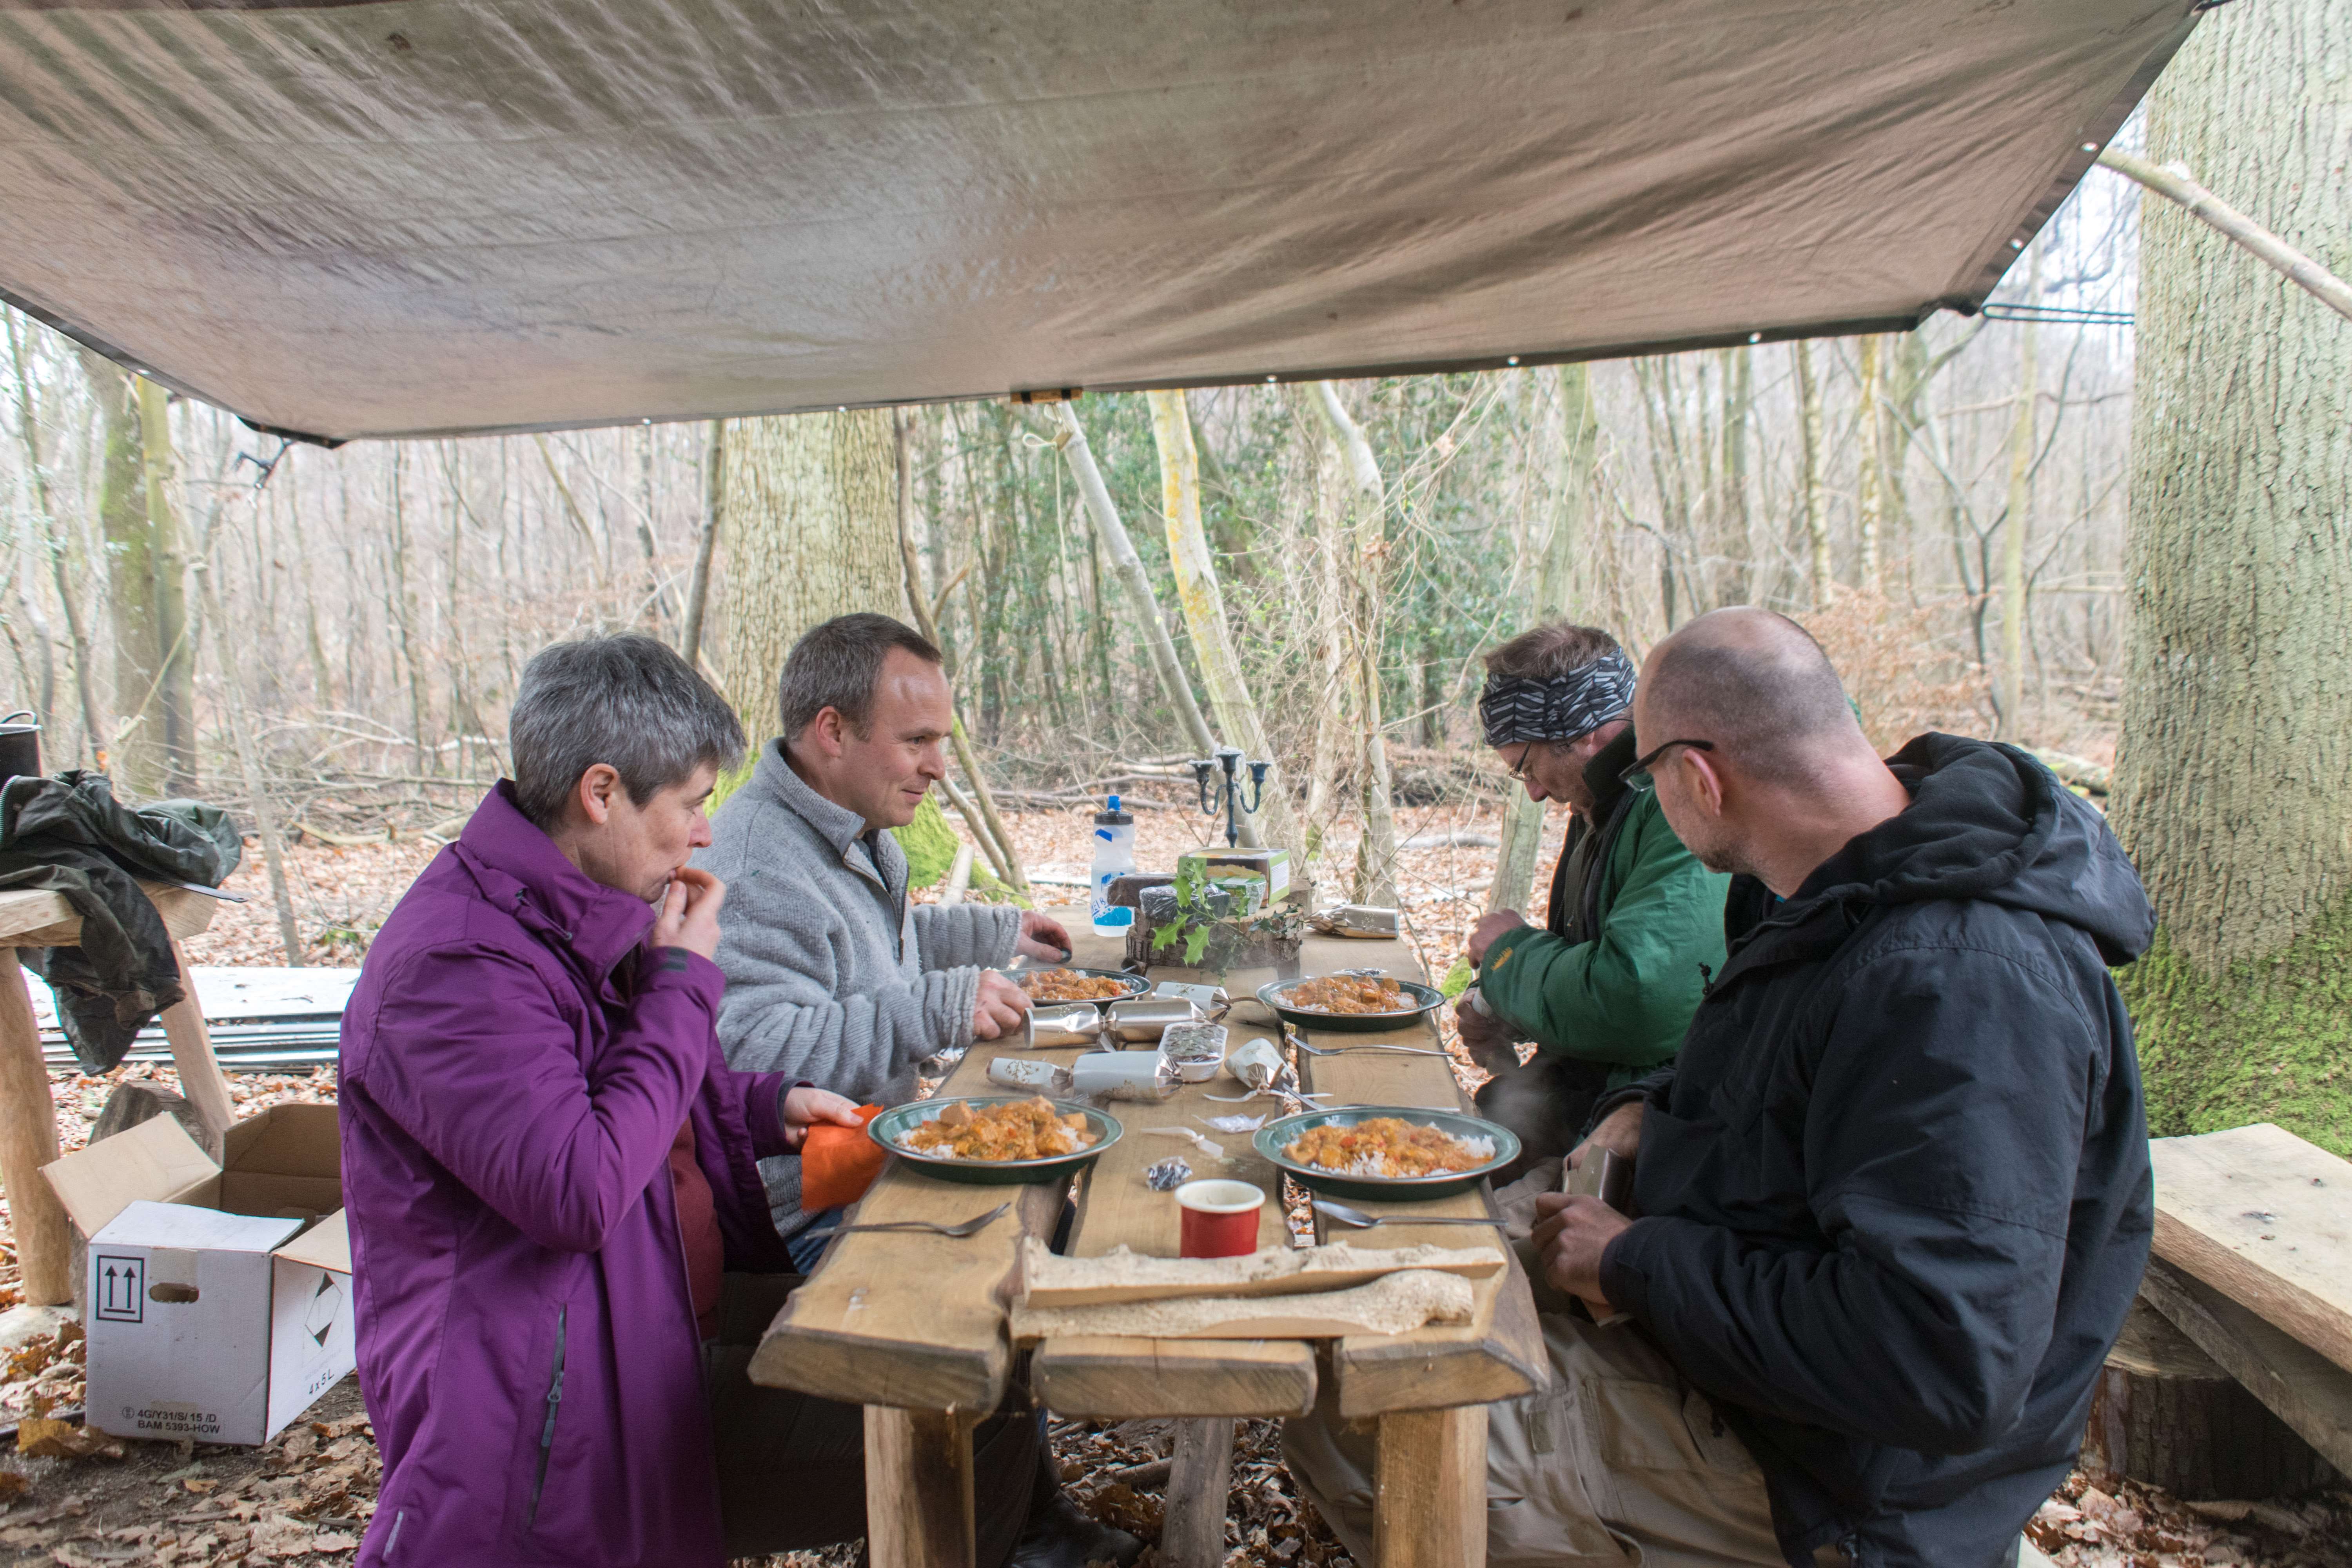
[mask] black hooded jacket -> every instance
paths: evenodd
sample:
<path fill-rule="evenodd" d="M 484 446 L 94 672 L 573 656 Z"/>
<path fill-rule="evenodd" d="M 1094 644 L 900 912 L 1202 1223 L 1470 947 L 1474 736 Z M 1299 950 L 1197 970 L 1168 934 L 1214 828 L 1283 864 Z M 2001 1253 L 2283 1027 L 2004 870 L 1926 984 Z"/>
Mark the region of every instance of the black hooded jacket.
<path fill-rule="evenodd" d="M 1650 1079 L 1634 1188 L 1641 1217 L 1605 1251 L 1601 1281 L 1610 1301 L 1633 1314 L 1745 1441 L 1764 1470 L 1781 1546 L 1794 1563 L 1837 1542 L 1861 1564 L 1922 1563 L 1979 1568 L 2011 1562 L 2021 1528 L 2063 1477 L 2079 1444 L 2098 1371 L 2128 1311 L 2153 1229 L 2150 1165 L 2130 1023 L 2107 971 L 2145 951 L 2155 918 L 2136 874 L 2102 817 L 2021 751 L 1928 733 L 1889 760 L 1915 797 L 1906 811 L 1849 842 L 1783 904 L 1734 896 L 1728 959 L 1701 1003 L 1675 1064 Z"/>

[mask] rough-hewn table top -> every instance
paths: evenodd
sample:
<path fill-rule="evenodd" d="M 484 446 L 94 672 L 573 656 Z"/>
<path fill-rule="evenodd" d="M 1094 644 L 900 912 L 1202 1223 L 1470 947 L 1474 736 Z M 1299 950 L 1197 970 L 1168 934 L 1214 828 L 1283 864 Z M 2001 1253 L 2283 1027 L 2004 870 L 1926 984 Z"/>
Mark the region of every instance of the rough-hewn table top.
<path fill-rule="evenodd" d="M 861 1204 L 855 1218 L 965 1220 L 1013 1196 L 1016 1209 L 976 1237 L 960 1241 L 907 1234 L 845 1235 L 778 1319 L 751 1366 L 755 1379 L 867 1405 L 986 1411 L 1002 1400 L 1013 1363 L 1003 1323 L 1023 1235 L 1050 1237 L 1061 1215 L 1063 1189 L 1051 1184 L 1015 1188 L 968 1186 L 926 1177 L 894 1160 Z M 1287 1415 L 1313 1408 L 1318 1384 L 1317 1347 L 1307 1342 L 1179 1342 L 1102 1337 L 1050 1339 L 1035 1348 L 1032 1375 L 1041 1401 L 1067 1415 Z M 1209 1097 L 1241 1092 L 1228 1078 L 1186 1087 L 1161 1105 L 1114 1104 L 1127 1133 L 1076 1183 L 1068 1251 L 1088 1257 L 1121 1245 L 1154 1256 L 1177 1255 L 1179 1215 L 1171 1199 L 1145 1186 L 1142 1169 L 1169 1155 L 1182 1155 L 1199 1175 L 1246 1180 L 1268 1191 L 1260 1244 L 1286 1240 L 1277 1174 L 1251 1151 L 1249 1134 L 1216 1133 L 1197 1119 L 1223 1113 L 1281 1115 L 1278 1101 L 1223 1104 Z M 1481 1285 L 1478 1320 L 1464 1328 L 1337 1341 L 1328 1357 L 1344 1412 L 1350 1415 L 1476 1403 L 1520 1394 L 1542 1382 L 1544 1363 L 1528 1288 L 1515 1268 Z M 1361 1102 L 1457 1107 L 1462 1097 L 1444 1059 L 1367 1052 L 1309 1062 L 1310 1084 Z M 1402 944 L 1309 939 L 1302 967 L 1310 974 L 1370 963 L 1412 976 L 1420 971 Z M 992 1094 L 986 1068 L 1001 1053 L 1069 1063 L 1082 1048 L 1034 1051 L 976 1045 L 942 1086 L 942 1094 Z M 1465 1226 L 1384 1226 L 1370 1235 L 1384 1247 L 1426 1240 L 1451 1247 L 1493 1245 L 1496 1235 Z M 1118 968 L 1120 943 L 1094 936 L 1080 910 L 1052 910 L 1073 932 L 1076 965 Z M 1426 1024 L 1396 1036 L 1309 1036 L 1310 1043 L 1362 1043 L 1386 1038 L 1434 1047 L 1435 1030 Z M 1224 1146 L 1224 1159 L 1213 1161 L 1185 1140 L 1150 1133 L 1149 1128 L 1190 1125 Z M 1228 1021 L 1232 1046 L 1260 1035 L 1279 1040 L 1278 1027 Z M 1485 1213 L 1483 1194 L 1429 1205 L 1438 1213 Z"/>

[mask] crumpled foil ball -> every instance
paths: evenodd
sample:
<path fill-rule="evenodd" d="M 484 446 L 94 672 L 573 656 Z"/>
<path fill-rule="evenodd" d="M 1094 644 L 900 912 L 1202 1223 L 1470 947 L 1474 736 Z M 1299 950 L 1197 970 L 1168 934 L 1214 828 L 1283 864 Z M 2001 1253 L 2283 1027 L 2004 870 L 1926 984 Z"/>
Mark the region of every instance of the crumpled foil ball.
<path fill-rule="evenodd" d="M 1147 1184 L 1154 1191 L 1170 1192 L 1192 1179 L 1193 1173 L 1189 1163 L 1181 1157 L 1169 1157 L 1150 1165 L 1144 1173 Z"/>

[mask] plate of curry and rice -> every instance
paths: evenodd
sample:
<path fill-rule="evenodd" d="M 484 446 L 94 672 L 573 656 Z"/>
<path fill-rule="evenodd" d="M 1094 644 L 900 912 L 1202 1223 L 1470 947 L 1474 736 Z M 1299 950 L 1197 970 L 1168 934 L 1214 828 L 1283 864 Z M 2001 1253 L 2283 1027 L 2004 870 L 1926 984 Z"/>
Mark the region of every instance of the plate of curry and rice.
<path fill-rule="evenodd" d="M 1020 968 L 1010 973 L 1034 1005 L 1052 1005 L 1087 1003 L 1102 1007 L 1149 992 L 1152 984 L 1144 977 L 1116 971 L 1058 966 Z"/>
<path fill-rule="evenodd" d="M 1376 1032 L 1403 1028 L 1444 1005 L 1445 995 L 1434 987 L 1370 971 L 1342 971 L 1320 977 L 1273 981 L 1258 988 L 1257 998 L 1286 1023 L 1307 1028 L 1341 1032 Z"/>
<path fill-rule="evenodd" d="M 1253 1138 L 1255 1152 L 1312 1189 L 1333 1196 L 1401 1202 L 1447 1197 L 1469 1189 L 1519 1157 L 1520 1141 L 1507 1128 L 1465 1113 L 1416 1107 L 1359 1105 L 1310 1111 L 1280 1119 L 1260 1129 Z"/>
<path fill-rule="evenodd" d="M 888 1110 L 867 1124 L 868 1138 L 920 1173 L 973 1184 L 1018 1184 L 1066 1176 L 1090 1163 L 1120 1137 L 1124 1129 L 1115 1117 L 1084 1103 L 1036 1096 L 979 1096 L 918 1100 Z"/>

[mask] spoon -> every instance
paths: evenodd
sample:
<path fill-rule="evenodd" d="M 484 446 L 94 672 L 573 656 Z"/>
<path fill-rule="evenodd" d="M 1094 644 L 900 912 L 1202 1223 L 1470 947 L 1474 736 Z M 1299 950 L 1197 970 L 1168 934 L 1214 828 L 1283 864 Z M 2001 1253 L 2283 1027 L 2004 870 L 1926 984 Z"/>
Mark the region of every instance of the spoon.
<path fill-rule="evenodd" d="M 1375 1216 L 1350 1205 L 1318 1197 L 1311 1202 L 1315 1210 L 1346 1226 L 1361 1228 L 1388 1224 L 1416 1225 L 1466 1225 L 1501 1226 L 1505 1222 L 1499 1218 L 1486 1217 L 1423 1215 L 1409 1214 Z"/>
<path fill-rule="evenodd" d="M 1007 1212 L 1012 1205 L 1008 1202 L 970 1220 L 952 1225 L 914 1220 L 849 1225 L 803 1233 L 811 1239 L 858 1232 L 907 1231 L 933 1234 L 954 1238 L 968 1237 L 984 1228 Z"/>

